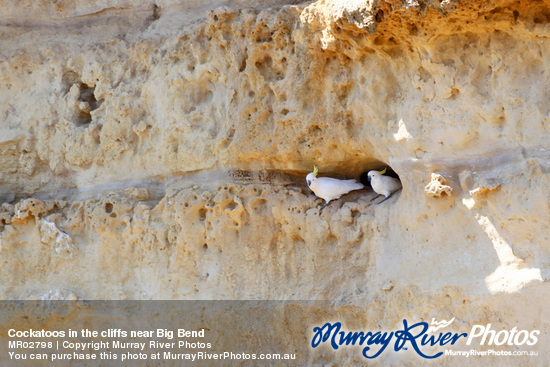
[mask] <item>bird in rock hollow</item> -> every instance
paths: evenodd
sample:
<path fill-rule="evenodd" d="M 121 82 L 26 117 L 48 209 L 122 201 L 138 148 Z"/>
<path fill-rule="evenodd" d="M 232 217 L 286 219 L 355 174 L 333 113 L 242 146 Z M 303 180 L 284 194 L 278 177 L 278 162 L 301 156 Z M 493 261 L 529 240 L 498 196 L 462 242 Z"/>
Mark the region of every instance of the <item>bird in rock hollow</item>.
<path fill-rule="evenodd" d="M 353 179 L 347 180 L 343 180 L 327 177 L 317 177 L 318 173 L 318 168 L 314 165 L 314 170 L 305 177 L 309 188 L 313 191 L 316 196 L 326 200 L 325 204 L 321 207 L 320 212 L 333 200 L 337 199 L 351 191 L 363 189 L 364 185 Z"/>
<path fill-rule="evenodd" d="M 372 201 L 382 195 L 386 196 L 383 200 L 378 203 L 379 204 L 390 198 L 393 193 L 401 189 L 402 185 L 399 179 L 392 177 L 383 175 L 386 173 L 386 168 L 381 171 L 372 170 L 368 172 L 368 179 L 373 189 L 378 195 L 377 195 L 370 200 Z"/>

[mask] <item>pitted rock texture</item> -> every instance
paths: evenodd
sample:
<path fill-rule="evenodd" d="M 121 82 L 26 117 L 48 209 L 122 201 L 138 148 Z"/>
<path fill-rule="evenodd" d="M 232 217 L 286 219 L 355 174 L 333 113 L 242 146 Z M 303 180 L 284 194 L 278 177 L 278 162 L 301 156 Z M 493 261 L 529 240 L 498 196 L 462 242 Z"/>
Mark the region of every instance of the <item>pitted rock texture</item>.
<path fill-rule="evenodd" d="M 2 204 L 0 215 L 0 299 L 294 299 L 331 300 L 364 306 L 365 313 L 394 326 L 402 318 L 459 318 L 462 326 L 491 322 L 496 327 L 511 329 L 519 322 L 541 330 L 541 340 L 548 341 L 550 314 L 543 300 L 550 296 L 549 94 L 550 8 L 549 1 L 314 1 L 210 2 L 169 0 L 164 1 L 56 1 L 0 1 L 0 197 Z M 372 203 L 370 188 L 347 195 L 323 209 L 303 181 L 315 163 L 324 175 L 357 179 L 365 171 L 390 167 L 399 175 L 404 189 L 379 206 Z M 433 171 L 445 178 L 445 195 L 432 198 L 424 193 Z M 531 365 L 546 365 L 550 357 L 547 341 L 538 356 L 521 360 Z M 324 364 L 334 353 L 310 354 L 310 363 Z M 354 355 L 341 353 L 339 364 L 354 363 Z M 498 357 L 470 362 L 498 365 Z M 442 363 L 452 365 L 461 361 L 447 359 Z M 380 362 L 402 363 L 389 357 Z"/>
<path fill-rule="evenodd" d="M 452 187 L 448 185 L 447 179 L 441 175 L 436 173 L 431 173 L 431 179 L 429 183 L 425 188 L 425 194 L 430 197 L 450 196 L 452 192 Z"/>

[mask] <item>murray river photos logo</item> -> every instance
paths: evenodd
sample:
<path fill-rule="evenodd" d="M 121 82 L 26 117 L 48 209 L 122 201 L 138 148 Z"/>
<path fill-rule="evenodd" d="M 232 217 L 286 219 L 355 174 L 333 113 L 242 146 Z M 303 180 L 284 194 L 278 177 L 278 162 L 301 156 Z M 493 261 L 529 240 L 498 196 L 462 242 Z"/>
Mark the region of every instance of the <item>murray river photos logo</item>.
<path fill-rule="evenodd" d="M 444 320 L 438 322 L 433 318 L 430 326 L 427 322 L 410 323 L 404 318 L 403 323 L 403 329 L 394 331 L 343 331 L 341 322 L 327 323 L 320 327 L 314 327 L 311 345 L 314 349 L 323 343 L 327 343 L 335 350 L 345 346 L 361 346 L 363 357 L 370 359 L 380 356 L 390 345 L 396 351 L 412 349 L 420 356 L 427 359 L 435 359 L 445 354 L 442 350 L 433 354 L 424 353 L 427 347 L 448 346 L 453 345 L 459 341 L 464 341 L 467 346 L 479 341 L 479 345 L 530 345 L 535 345 L 538 341 L 539 330 L 518 330 L 516 326 L 511 330 L 504 330 L 496 331 L 491 328 L 491 324 L 483 325 L 474 325 L 469 333 L 444 332 L 440 330 L 452 325 L 454 318 L 448 321 Z"/>

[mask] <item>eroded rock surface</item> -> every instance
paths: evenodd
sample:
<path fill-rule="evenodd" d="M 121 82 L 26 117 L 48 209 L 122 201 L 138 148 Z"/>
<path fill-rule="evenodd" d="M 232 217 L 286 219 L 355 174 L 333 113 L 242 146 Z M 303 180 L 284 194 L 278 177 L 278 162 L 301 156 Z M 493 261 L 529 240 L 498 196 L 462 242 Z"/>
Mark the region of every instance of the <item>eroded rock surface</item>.
<path fill-rule="evenodd" d="M 370 323 L 398 324 L 402 318 L 459 318 L 463 325 L 489 323 L 509 330 L 517 324 L 538 329 L 548 341 L 550 315 L 544 302 L 550 295 L 549 103 L 550 4 L 546 1 L 442 1 L 320 1 L 206 2 L 116 0 L 107 7 L 104 1 L 0 2 L 0 156 L 0 247 L 1 275 L 0 298 L 17 299 L 159 299 L 328 299 L 364 306 Z M 402 180 L 403 190 L 381 205 L 371 204 L 371 189 L 348 194 L 319 213 L 320 202 L 302 182 L 315 163 L 322 174 L 356 178 L 364 171 L 390 166 Z M 433 171 L 445 178 L 443 191 L 451 194 L 430 198 L 424 192 Z M 542 357 L 522 360 L 542 366 L 549 358 L 548 347 L 541 347 Z M 311 363 L 323 363 L 325 356 L 312 355 Z M 343 353 L 341 362 L 354 362 L 353 356 Z"/>

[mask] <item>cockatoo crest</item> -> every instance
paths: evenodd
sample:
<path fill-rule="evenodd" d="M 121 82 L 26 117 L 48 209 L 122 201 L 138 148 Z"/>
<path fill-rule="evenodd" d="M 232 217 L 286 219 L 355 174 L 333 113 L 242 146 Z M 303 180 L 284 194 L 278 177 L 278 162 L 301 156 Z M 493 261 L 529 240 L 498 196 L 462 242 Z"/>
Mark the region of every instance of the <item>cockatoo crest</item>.
<path fill-rule="evenodd" d="M 386 173 L 387 169 L 387 167 L 385 168 L 381 171 L 379 172 L 382 176 L 383 175 Z"/>
<path fill-rule="evenodd" d="M 316 177 L 317 177 L 318 173 L 318 169 L 314 164 L 313 176 Z"/>

